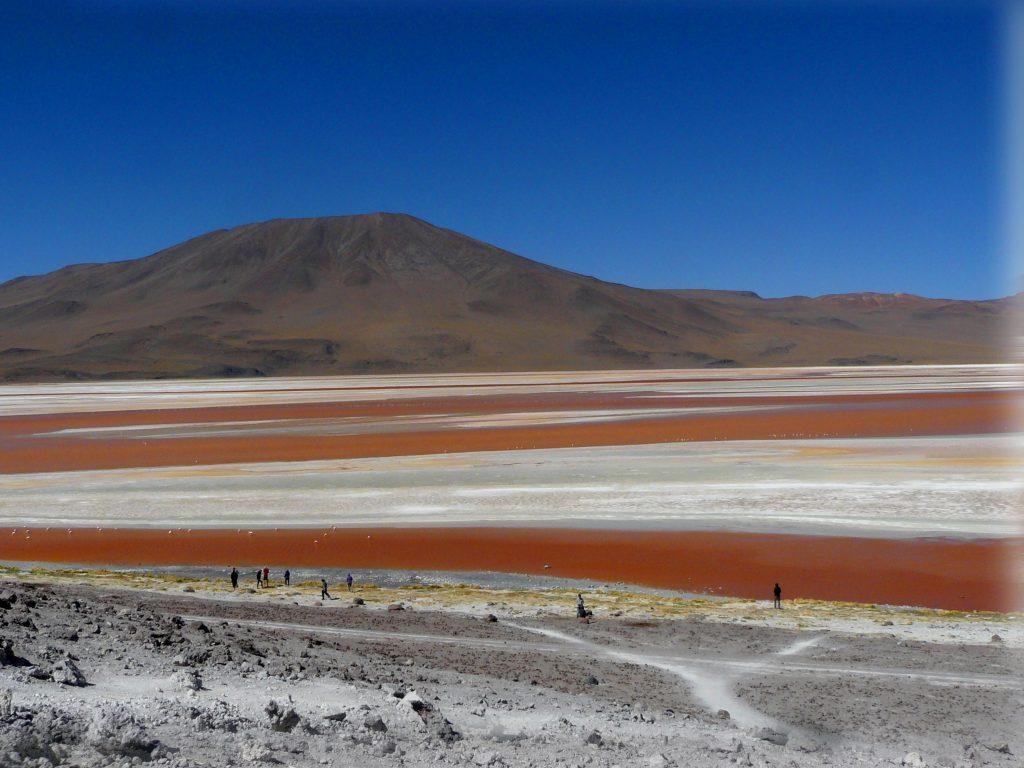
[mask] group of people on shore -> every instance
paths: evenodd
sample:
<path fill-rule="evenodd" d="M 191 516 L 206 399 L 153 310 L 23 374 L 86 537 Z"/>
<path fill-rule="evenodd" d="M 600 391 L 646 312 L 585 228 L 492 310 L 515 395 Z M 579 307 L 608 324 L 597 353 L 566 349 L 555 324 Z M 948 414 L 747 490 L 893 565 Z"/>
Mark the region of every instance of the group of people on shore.
<path fill-rule="evenodd" d="M 270 587 L 270 570 L 267 566 L 255 571 L 255 581 L 257 589 L 264 589 Z M 230 582 L 233 590 L 238 588 L 240 575 L 236 567 L 233 566 L 230 573 Z M 328 589 L 328 584 L 326 578 L 321 578 L 321 599 L 335 599 L 330 596 Z M 291 574 L 290 569 L 285 569 L 283 573 L 283 582 L 285 587 L 289 587 L 291 582 Z M 352 591 L 354 580 L 352 573 L 348 573 L 345 580 L 348 591 Z"/>
<path fill-rule="evenodd" d="M 256 589 L 269 588 L 270 584 L 270 571 L 269 567 L 264 567 L 255 571 Z M 239 581 L 240 575 L 236 567 L 232 567 L 230 574 L 230 581 L 233 589 L 237 589 Z M 290 586 L 291 573 L 289 569 L 286 569 L 283 574 L 283 582 L 285 587 Z"/>
<path fill-rule="evenodd" d="M 257 589 L 270 587 L 270 572 L 268 567 L 255 570 Z M 588 618 L 594 614 L 586 608 L 583 596 L 579 592 L 576 603 L 577 617 L 582 618 Z M 781 608 L 781 597 L 782 591 L 779 583 L 775 583 L 773 590 L 773 608 Z M 321 577 L 321 600 L 331 600 L 336 599 L 329 594 L 329 586 L 326 578 Z M 230 573 L 230 581 L 233 589 L 237 589 L 239 580 L 239 571 L 233 566 Z M 348 573 L 345 580 L 348 592 L 352 591 L 354 581 L 352 573 Z M 286 569 L 283 574 L 284 586 L 290 586 L 291 570 Z"/>

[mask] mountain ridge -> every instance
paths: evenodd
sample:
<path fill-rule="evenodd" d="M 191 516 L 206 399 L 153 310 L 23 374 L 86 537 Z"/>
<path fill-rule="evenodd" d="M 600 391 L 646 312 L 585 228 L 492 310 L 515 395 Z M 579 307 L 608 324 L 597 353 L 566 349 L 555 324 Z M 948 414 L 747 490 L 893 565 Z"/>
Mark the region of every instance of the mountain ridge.
<path fill-rule="evenodd" d="M 43 275 L 15 278 L 0 285 L 0 380 L 17 381 L 88 378 L 134 378 L 396 372 L 831 364 L 937 362 L 993 362 L 1001 359 L 1000 328 L 1019 311 L 1020 297 L 976 302 L 870 293 L 765 299 L 752 292 L 691 289 L 653 290 L 612 283 L 538 262 L 406 214 L 382 213 L 270 220 L 207 232 L 139 259 L 71 265 Z"/>

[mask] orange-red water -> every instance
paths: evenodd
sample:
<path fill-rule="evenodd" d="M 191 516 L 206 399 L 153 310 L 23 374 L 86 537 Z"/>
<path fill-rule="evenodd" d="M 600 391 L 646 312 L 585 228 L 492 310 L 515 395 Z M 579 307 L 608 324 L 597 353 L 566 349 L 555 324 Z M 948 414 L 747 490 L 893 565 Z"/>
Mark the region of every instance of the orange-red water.
<path fill-rule="evenodd" d="M 770 599 L 773 583 L 780 582 L 787 597 L 914 605 L 963 610 L 1021 610 L 1024 589 L 1009 576 L 1011 565 L 1024 563 L 1024 539 L 969 541 L 938 539 L 899 540 L 712 532 L 663 532 L 506 528 L 440 528 L 228 530 L 76 529 L 0 529 L 0 559 L 125 566 L 174 565 L 268 566 L 279 571 L 286 567 L 385 568 L 515 572 L 559 576 L 599 582 L 622 582 L 681 590 Z"/>
<path fill-rule="evenodd" d="M 339 403 L 32 415 L 0 418 L 0 473 L 18 473 L 356 458 L 476 451 L 643 444 L 688 441 L 837 437 L 879 437 L 1001 433 L 1013 429 L 1009 415 L 1015 394 L 999 392 L 961 392 L 950 394 L 905 394 L 767 398 L 705 398 L 686 401 L 686 406 L 762 406 L 764 410 L 687 414 L 676 398 L 627 399 L 630 408 L 681 407 L 680 413 L 658 418 L 641 417 L 611 422 L 586 422 L 510 427 L 459 427 L 397 432 L 387 432 L 388 417 L 415 414 L 507 413 L 511 411 L 627 407 L 622 395 L 592 397 L 589 393 L 565 393 L 535 397 L 465 397 L 365 403 Z M 231 436 L 183 437 L 154 439 L 89 437 L 82 435 L 40 436 L 42 432 L 93 427 L 211 422 L 325 419 L 356 415 L 380 417 L 381 431 L 360 434 Z"/>
<path fill-rule="evenodd" d="M 333 403 L 264 405 L 9 416 L 0 418 L 0 473 L 18 473 L 322 459 L 710 440 L 984 434 L 1012 431 L 1011 411 L 1017 392 L 961 391 L 952 393 L 678 398 L 625 392 L 605 393 L 561 391 L 536 394 L 469 394 L 464 396 Z M 117 565 L 249 565 L 509 571 L 765 598 L 776 580 L 782 583 L 785 596 L 917 605 L 970 610 L 1019 610 L 1024 587 L 1013 574 L 1024 573 L 1024 539 L 982 541 L 816 537 L 762 534 L 501 528 L 409 528 L 265 531 L 201 530 L 172 532 L 130 529 L 0 530 L 0 560 Z M 436 426 L 418 431 L 389 431 L 393 417 L 430 414 L 505 414 L 510 412 L 679 408 L 667 417 L 509 427 Z M 378 431 L 360 434 L 239 436 L 230 434 L 230 421 L 310 422 L 356 416 L 380 419 Z M 68 428 L 227 422 L 224 436 L 142 439 L 43 434 Z M 687 407 L 759 407 L 755 410 L 693 413 Z"/>

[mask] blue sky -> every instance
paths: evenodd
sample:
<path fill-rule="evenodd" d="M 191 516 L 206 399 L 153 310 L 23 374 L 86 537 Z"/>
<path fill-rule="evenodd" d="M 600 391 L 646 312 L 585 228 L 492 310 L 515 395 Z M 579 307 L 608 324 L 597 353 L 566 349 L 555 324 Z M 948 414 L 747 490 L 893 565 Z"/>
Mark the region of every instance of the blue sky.
<path fill-rule="evenodd" d="M 1007 293 L 1000 261 L 1000 18 L 997 6 L 981 3 L 482 2 L 308 4 L 148 2 L 5 5 L 0 44 L 0 281 L 73 263 L 138 258 L 208 230 L 277 217 L 403 211 L 560 267 L 638 286 L 745 289 L 772 296 L 869 290 L 982 299 Z"/>

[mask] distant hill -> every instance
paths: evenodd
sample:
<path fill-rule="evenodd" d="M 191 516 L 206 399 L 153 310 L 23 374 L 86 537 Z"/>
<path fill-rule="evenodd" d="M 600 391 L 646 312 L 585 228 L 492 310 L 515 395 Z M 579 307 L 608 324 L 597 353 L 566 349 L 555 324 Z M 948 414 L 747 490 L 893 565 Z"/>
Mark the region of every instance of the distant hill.
<path fill-rule="evenodd" d="M 690 290 L 657 291 L 614 284 L 544 265 L 406 215 L 381 214 L 277 220 L 208 233 L 142 259 L 70 266 L 42 276 L 19 278 L 0 285 L 0 379 L 11 381 L 93 378 L 131 378 L 472 371 L 836 364 L 993 362 L 1001 359 L 1000 329 L 1021 306 L 1020 297 L 988 301 L 950 301 L 902 295 L 861 294 L 763 299 L 752 293 Z"/>

